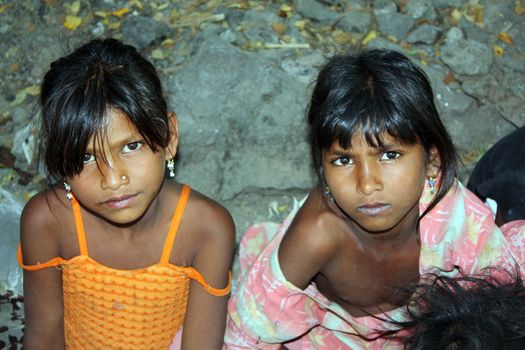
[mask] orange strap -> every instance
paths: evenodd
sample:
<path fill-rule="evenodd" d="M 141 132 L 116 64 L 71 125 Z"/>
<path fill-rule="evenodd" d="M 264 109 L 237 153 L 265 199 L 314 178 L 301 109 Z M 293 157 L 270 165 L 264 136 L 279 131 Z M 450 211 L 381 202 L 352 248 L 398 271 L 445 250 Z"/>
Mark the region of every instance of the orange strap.
<path fill-rule="evenodd" d="M 231 271 L 229 271 L 228 280 L 228 284 L 225 288 L 219 289 L 211 287 L 205 280 L 203 276 L 195 269 L 194 268 L 190 268 L 189 273 L 188 272 L 189 277 L 197 282 L 202 285 L 207 292 L 215 296 L 223 296 L 228 295 L 231 290 Z"/>
<path fill-rule="evenodd" d="M 79 203 L 73 195 L 72 202 L 72 206 L 77 235 L 79 246 L 80 251 L 80 255 L 84 256 L 88 256 L 88 250 L 86 240 L 85 232 L 82 219 L 81 213 L 81 209 Z"/>
<path fill-rule="evenodd" d="M 161 257 L 160 264 L 168 264 L 172 249 L 175 238 L 188 200 L 190 193 L 190 189 L 188 185 L 183 184 L 182 190 L 180 196 L 175 212 L 173 216 L 167 236 Z"/>
<path fill-rule="evenodd" d="M 65 260 L 60 257 L 56 257 L 46 262 L 42 263 L 40 263 L 40 262 L 35 265 L 24 265 L 23 260 L 22 251 L 20 243 L 19 244 L 17 250 L 17 259 L 19 264 L 24 270 L 33 271 L 39 270 L 44 268 L 51 267 L 59 266 L 65 262 Z"/>

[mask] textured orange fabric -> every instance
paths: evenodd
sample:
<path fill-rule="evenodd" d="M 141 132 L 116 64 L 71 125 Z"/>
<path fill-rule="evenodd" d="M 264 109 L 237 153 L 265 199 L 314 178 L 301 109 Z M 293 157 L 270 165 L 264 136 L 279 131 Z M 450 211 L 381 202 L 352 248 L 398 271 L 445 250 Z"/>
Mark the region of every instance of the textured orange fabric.
<path fill-rule="evenodd" d="M 228 295 L 231 287 L 231 275 L 229 285 L 223 289 L 216 289 L 209 286 L 199 272 L 191 267 L 180 267 L 169 263 L 169 258 L 173 244 L 190 192 L 189 186 L 184 185 L 179 202 L 175 211 L 166 240 L 160 263 L 145 268 L 130 270 L 121 270 L 104 266 L 89 257 L 79 205 L 74 198 L 72 203 L 81 254 L 69 260 L 55 258 L 47 262 L 31 266 L 23 265 L 20 245 L 18 249 L 19 264 L 26 270 L 36 270 L 53 266 L 62 269 L 63 275 L 64 310 L 64 326 L 67 349 L 167 349 L 178 331 L 183 324 L 187 303 L 190 279 L 197 281 L 211 294 L 218 296 Z"/>

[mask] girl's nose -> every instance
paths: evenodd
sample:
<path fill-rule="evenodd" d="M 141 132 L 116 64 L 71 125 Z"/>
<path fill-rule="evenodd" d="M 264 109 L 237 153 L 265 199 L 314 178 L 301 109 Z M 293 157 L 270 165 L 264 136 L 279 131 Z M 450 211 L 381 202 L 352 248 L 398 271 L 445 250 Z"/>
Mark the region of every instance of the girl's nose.
<path fill-rule="evenodd" d="M 357 165 L 357 181 L 356 188 L 357 192 L 362 194 L 368 196 L 372 194 L 377 191 L 381 191 L 383 188 L 383 186 L 378 169 L 368 164 Z"/>
<path fill-rule="evenodd" d="M 120 187 L 129 183 L 129 177 L 126 173 L 125 169 L 122 167 L 109 164 L 100 165 L 101 179 L 101 188 L 105 190 L 116 190 L 120 188 Z"/>

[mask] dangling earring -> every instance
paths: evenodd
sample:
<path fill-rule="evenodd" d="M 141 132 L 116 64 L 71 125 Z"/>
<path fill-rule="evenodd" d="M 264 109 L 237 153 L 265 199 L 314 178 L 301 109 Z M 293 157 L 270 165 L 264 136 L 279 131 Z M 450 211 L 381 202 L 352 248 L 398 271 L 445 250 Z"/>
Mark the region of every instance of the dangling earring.
<path fill-rule="evenodd" d="M 174 168 L 174 162 L 173 158 L 167 161 L 167 167 L 169 171 L 169 177 L 171 178 L 175 177 Z"/>
<path fill-rule="evenodd" d="M 332 203 L 335 203 L 335 201 L 330 189 L 328 185 L 325 185 L 323 193 L 324 193 L 324 195 L 328 197 Z"/>
<path fill-rule="evenodd" d="M 436 191 L 435 190 L 435 177 L 429 177 L 428 180 L 429 184 L 430 194 L 434 195 Z"/>
<path fill-rule="evenodd" d="M 73 195 L 72 194 L 70 185 L 65 181 L 64 180 L 63 184 L 66 191 L 66 195 L 67 199 L 71 201 L 73 199 Z"/>

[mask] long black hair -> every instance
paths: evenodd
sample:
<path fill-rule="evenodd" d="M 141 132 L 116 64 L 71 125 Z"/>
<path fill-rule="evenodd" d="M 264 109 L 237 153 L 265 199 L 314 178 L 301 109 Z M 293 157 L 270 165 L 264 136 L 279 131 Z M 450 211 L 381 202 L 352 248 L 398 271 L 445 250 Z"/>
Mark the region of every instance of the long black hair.
<path fill-rule="evenodd" d="M 452 186 L 457 170 L 457 155 L 450 136 L 440 118 L 436 108 L 432 89 L 426 74 L 408 58 L 399 52 L 386 50 L 371 50 L 358 53 L 335 56 L 320 70 L 310 102 L 307 115 L 310 131 L 310 141 L 313 160 L 322 185 L 324 181 L 322 165 L 322 151 L 330 148 L 334 142 L 339 142 L 343 148 L 351 147 L 352 136 L 357 132 L 362 132 L 368 144 L 373 147 L 383 146 L 382 135 L 386 132 L 403 144 L 410 145 L 421 143 L 429 160 L 430 149 L 435 147 L 440 157 L 440 179 L 435 197 L 426 212 L 433 208 Z"/>
<path fill-rule="evenodd" d="M 474 276 L 462 275 L 455 277 L 447 277 L 443 275 L 432 275 L 433 283 L 419 285 L 413 300 L 414 307 L 407 307 L 407 320 L 403 322 L 392 322 L 411 334 L 404 339 L 405 348 L 413 350 L 455 350 L 496 350 L 525 349 L 525 286 L 518 271 L 514 273 L 494 268 L 494 274 Z"/>
<path fill-rule="evenodd" d="M 101 137 L 107 124 L 107 111 L 111 108 L 115 108 L 125 113 L 129 119 L 137 128 L 150 148 L 155 151 L 168 145 L 170 137 L 167 106 L 163 93 L 160 80 L 153 65 L 132 47 L 114 39 L 95 39 L 76 49 L 72 53 L 53 62 L 45 76 L 41 88 L 40 101 L 41 111 L 40 147 L 48 174 L 55 182 L 76 175 L 83 170 L 83 157 L 91 136 Z"/>

